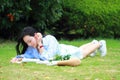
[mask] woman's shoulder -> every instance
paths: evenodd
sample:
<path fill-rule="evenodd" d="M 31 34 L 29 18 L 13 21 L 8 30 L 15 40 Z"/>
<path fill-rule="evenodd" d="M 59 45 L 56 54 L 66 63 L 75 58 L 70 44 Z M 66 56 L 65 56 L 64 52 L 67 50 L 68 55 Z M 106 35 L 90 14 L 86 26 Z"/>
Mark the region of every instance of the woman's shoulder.
<path fill-rule="evenodd" d="M 55 37 L 53 35 L 49 34 L 44 37 Z"/>
<path fill-rule="evenodd" d="M 43 41 L 44 43 L 47 42 L 47 43 L 50 42 L 56 42 L 58 40 L 52 35 L 45 35 L 47 36 L 43 37 Z"/>
<path fill-rule="evenodd" d="M 44 36 L 44 38 L 56 38 L 54 36 L 49 34 L 49 35 Z"/>

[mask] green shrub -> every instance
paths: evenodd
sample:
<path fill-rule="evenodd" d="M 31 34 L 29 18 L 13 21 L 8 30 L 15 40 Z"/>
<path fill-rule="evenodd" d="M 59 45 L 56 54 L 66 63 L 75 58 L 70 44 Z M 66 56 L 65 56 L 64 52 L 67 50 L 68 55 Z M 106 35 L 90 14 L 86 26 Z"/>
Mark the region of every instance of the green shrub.
<path fill-rule="evenodd" d="M 53 34 L 53 35 L 61 37 L 62 36 L 70 38 L 78 38 L 82 37 L 83 38 L 96 37 L 100 37 L 119 38 L 120 36 L 120 13 L 119 15 L 120 9 L 120 4 L 119 6 L 120 1 L 118 0 L 73 0 L 62 0 L 62 3 L 61 0 L 25 0 L 23 1 L 19 0 L 15 1 L 9 0 L 1 0 L 0 3 L 0 25 L 1 23 L 0 30 L 0 36 L 4 37 L 5 38 L 10 38 L 17 37 L 18 32 L 24 27 L 29 25 L 34 27 L 43 33 L 46 32 Z"/>
<path fill-rule="evenodd" d="M 46 28 L 51 24 L 55 22 L 61 17 L 62 13 L 62 9 L 60 0 L 16 0 L 18 1 L 14 0 L 0 0 L 0 25 L 1 23 L 0 30 L 0 36 L 7 38 L 12 38 L 16 36 L 17 36 L 18 32 L 24 27 L 28 26 L 32 26 L 36 28 L 43 33 L 45 29 Z"/>
<path fill-rule="evenodd" d="M 89 0 L 63 0 L 63 15 L 61 19 L 56 23 L 52 26 L 56 26 L 55 27 L 53 30 L 55 29 L 55 32 L 52 33 L 63 35 L 67 35 L 68 37 L 68 33 L 70 36 L 71 34 L 75 36 L 75 35 L 79 35 L 77 36 L 87 38 L 92 37 L 104 37 L 115 38 L 119 38 L 120 36 L 120 31 L 119 33 L 120 27 L 120 13 L 119 15 L 120 9 L 120 4 L 119 6 L 120 1 L 118 0 L 111 0 L 107 1 L 103 0 L 93 0 L 95 1 Z"/>

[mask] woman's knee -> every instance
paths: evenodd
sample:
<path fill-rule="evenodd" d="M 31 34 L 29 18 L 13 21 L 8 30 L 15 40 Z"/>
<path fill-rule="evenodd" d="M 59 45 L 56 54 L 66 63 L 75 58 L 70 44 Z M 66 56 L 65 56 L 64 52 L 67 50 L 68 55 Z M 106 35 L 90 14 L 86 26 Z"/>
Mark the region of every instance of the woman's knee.
<path fill-rule="evenodd" d="M 73 60 L 73 64 L 70 66 L 79 66 L 81 64 L 81 60 L 76 58 L 75 59 L 71 59 Z"/>

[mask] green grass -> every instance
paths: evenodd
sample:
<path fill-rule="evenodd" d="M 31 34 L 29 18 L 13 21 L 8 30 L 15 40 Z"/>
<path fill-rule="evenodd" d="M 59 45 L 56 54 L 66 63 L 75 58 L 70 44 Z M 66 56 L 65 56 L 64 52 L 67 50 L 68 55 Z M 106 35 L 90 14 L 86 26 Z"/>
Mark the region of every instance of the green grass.
<path fill-rule="evenodd" d="M 119 40 L 107 39 L 106 38 L 107 43 L 108 55 L 103 58 L 101 58 L 99 53 L 94 57 L 88 57 L 85 59 L 83 59 L 81 65 L 76 67 L 62 66 L 50 66 L 42 65 L 34 63 L 18 64 L 12 64 L 8 61 L 12 60 L 10 59 L 16 55 L 15 49 L 14 47 L 16 43 L 15 42 L 7 41 L 0 41 L 0 80 L 120 80 L 120 42 Z M 93 39 L 89 39 L 87 40 L 72 40 L 74 41 L 61 40 L 60 43 L 72 44 L 73 45 L 79 46 L 83 44 L 91 41 Z"/>

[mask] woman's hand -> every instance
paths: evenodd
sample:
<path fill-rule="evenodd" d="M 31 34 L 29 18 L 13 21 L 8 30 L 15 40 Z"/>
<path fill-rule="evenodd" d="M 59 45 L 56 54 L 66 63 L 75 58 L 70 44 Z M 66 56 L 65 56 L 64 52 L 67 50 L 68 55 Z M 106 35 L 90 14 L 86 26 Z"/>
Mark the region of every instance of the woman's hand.
<path fill-rule="evenodd" d="M 35 33 L 35 36 L 34 36 L 36 40 L 38 45 L 42 45 L 42 34 L 40 33 Z"/>
<path fill-rule="evenodd" d="M 42 40 L 42 34 L 40 33 L 35 33 L 35 37 L 34 35 L 35 39 L 36 37 L 37 47 L 36 47 L 40 53 L 40 55 L 43 51 L 43 47 Z"/>
<path fill-rule="evenodd" d="M 12 58 L 10 62 L 13 63 L 20 63 L 21 62 L 23 58 L 19 58 L 13 57 L 15 58 Z"/>

